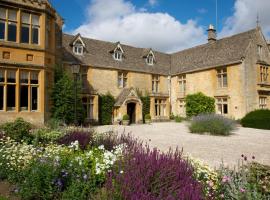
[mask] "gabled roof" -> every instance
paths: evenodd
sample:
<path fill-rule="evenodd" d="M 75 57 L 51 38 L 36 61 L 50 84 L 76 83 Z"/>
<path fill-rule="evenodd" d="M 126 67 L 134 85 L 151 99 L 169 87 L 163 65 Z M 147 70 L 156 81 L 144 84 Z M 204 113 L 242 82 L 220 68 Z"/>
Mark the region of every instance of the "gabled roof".
<path fill-rule="evenodd" d="M 252 29 L 252 30 L 221 39 L 215 42 L 202 45 L 185 50 L 172 54 L 172 65 L 171 73 L 172 75 L 205 69 L 215 67 L 227 65 L 227 64 L 240 63 L 242 59 L 246 56 L 246 51 L 251 41 L 257 36 L 256 32 L 260 29 Z"/>
<path fill-rule="evenodd" d="M 86 38 L 82 38 L 86 46 L 86 53 L 82 56 L 79 57 L 73 54 L 72 50 L 68 43 L 74 40 L 74 36 L 66 34 L 63 34 L 64 57 L 64 61 L 69 62 L 75 62 L 94 67 L 116 69 L 121 70 L 134 71 L 154 74 L 167 75 L 174 75 L 201 70 L 234 64 L 242 62 L 246 55 L 246 52 L 251 42 L 259 36 L 260 28 L 256 28 L 248 31 L 218 40 L 215 42 L 205 44 L 171 54 L 162 53 L 156 51 L 152 51 L 155 57 L 155 65 L 148 65 L 145 61 L 145 57 L 150 53 L 151 49 L 133 47 L 126 45 L 121 45 L 121 47 L 125 53 L 124 59 L 121 61 L 115 61 L 112 57 L 111 51 L 115 49 L 118 43 L 107 42 L 103 41 Z"/>
<path fill-rule="evenodd" d="M 125 102 L 126 101 L 131 99 L 134 100 L 139 101 L 141 104 L 141 101 L 136 92 L 133 88 L 124 88 L 116 99 L 116 101 L 114 105 L 114 106 L 118 107 L 122 106 Z"/>
<path fill-rule="evenodd" d="M 114 60 L 110 51 L 116 48 L 116 43 L 108 42 L 92 39 L 82 37 L 83 40 L 86 46 L 86 53 L 82 56 L 77 56 L 73 54 L 70 42 L 74 40 L 74 36 L 66 34 L 63 34 L 63 44 L 64 52 L 63 57 L 64 61 L 69 62 L 76 61 L 85 65 L 100 68 L 105 68 L 125 70 L 156 74 L 168 75 L 170 70 L 170 64 L 171 58 L 169 54 L 162 53 L 154 51 L 156 61 L 155 65 L 151 66 L 147 65 L 143 57 L 145 54 L 145 48 L 140 48 L 132 47 L 127 45 L 121 44 L 123 50 L 125 55 L 123 61 L 118 61 Z M 69 57 L 72 55 L 72 58 Z"/>

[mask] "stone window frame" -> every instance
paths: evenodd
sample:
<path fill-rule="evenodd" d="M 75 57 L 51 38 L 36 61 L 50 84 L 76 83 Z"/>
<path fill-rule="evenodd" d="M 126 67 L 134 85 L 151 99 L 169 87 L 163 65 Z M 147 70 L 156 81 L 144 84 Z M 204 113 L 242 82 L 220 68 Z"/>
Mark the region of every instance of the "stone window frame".
<path fill-rule="evenodd" d="M 146 57 L 146 63 L 149 65 L 154 65 L 155 59 L 154 53 L 151 51 L 153 50 L 151 50 Z"/>
<path fill-rule="evenodd" d="M 4 23 L 4 38 L 0 40 L 2 40 L 10 42 L 17 42 L 18 38 L 17 39 L 18 25 L 18 9 L 4 7 L 0 7 L 1 9 L 5 10 L 5 15 L 4 13 L 5 17 L 4 18 L 0 16 L 0 22 Z M 9 25 L 12 25 L 10 24 L 15 25 L 16 29 L 15 41 L 13 40 L 9 40 L 9 29 L 10 29 Z M 15 17 L 14 19 L 10 18 L 10 13 L 11 11 L 15 11 Z"/>
<path fill-rule="evenodd" d="M 4 68 L 4 67 L 0 69 L 2 72 L 3 76 L 3 80 L 4 81 L 0 82 L 0 86 L 3 87 L 3 109 L 0 110 L 2 112 L 37 112 L 39 111 L 40 99 L 39 100 L 40 94 L 40 88 L 39 90 L 40 84 L 40 79 L 39 74 L 40 76 L 40 71 L 38 70 L 20 69 L 12 68 Z M 21 86 L 27 86 L 28 88 L 28 106 L 27 110 L 21 110 L 20 103 L 20 94 L 21 96 L 20 92 Z M 10 86 L 15 86 L 15 95 L 14 99 L 15 105 L 12 107 L 8 107 L 8 87 Z M 37 103 L 37 109 L 32 109 L 32 88 L 37 88 L 37 99 L 36 105 Z M 22 71 L 28 73 L 28 82 L 22 83 L 20 78 L 21 74 Z M 10 72 L 14 72 L 14 76 L 15 82 L 11 81 L 8 81 L 8 75 Z M 37 73 L 37 79 L 32 79 L 31 73 Z M 33 80 L 37 80 L 37 84 L 30 81 L 35 81 Z M 18 99 L 18 104 L 17 102 Z"/>
<path fill-rule="evenodd" d="M 267 83 L 268 82 L 268 78 L 269 74 L 268 71 L 268 67 L 266 66 L 260 66 L 260 82 L 263 83 Z"/>
<path fill-rule="evenodd" d="M 82 99 L 82 103 L 84 107 L 85 105 L 86 109 L 86 118 L 89 120 L 93 120 L 94 118 L 94 98 L 96 97 L 92 96 L 83 96 Z M 83 100 L 86 99 L 86 101 Z"/>
<path fill-rule="evenodd" d="M 117 80 L 118 88 L 126 88 L 127 86 L 128 76 L 128 72 L 124 71 L 118 71 L 118 75 Z"/>
<path fill-rule="evenodd" d="M 183 114 L 183 116 L 186 112 L 186 102 L 184 98 L 179 98 L 181 99 L 178 99 L 179 110 L 180 108 L 179 113 L 179 114 Z"/>
<path fill-rule="evenodd" d="M 268 100 L 266 96 L 259 96 L 259 108 L 262 109 L 267 109 L 267 100 Z"/>
<path fill-rule="evenodd" d="M 41 15 L 38 13 L 34 13 L 26 11 L 22 11 L 24 12 L 21 12 L 21 16 L 20 16 L 22 20 L 21 21 L 21 30 L 24 26 L 25 27 L 29 28 L 29 33 L 28 40 L 30 41 L 26 42 L 22 42 L 22 36 L 23 38 L 22 31 L 21 32 L 20 36 L 21 40 L 21 43 L 28 44 L 36 45 L 40 45 L 41 37 L 40 39 L 41 34 L 40 25 L 40 21 Z M 34 33 L 33 35 L 34 29 L 37 29 L 38 31 L 38 43 L 34 42 Z M 27 22 L 23 22 L 23 17 L 24 13 L 25 15 L 29 15 L 29 21 Z M 34 17 L 36 17 L 38 18 L 37 23 L 35 23 Z"/>
<path fill-rule="evenodd" d="M 216 105 L 218 114 L 224 115 L 228 115 L 229 113 L 229 98 L 225 96 L 223 97 L 216 97 Z M 226 111 L 228 112 L 225 112 Z"/>
<path fill-rule="evenodd" d="M 186 78 L 186 74 L 181 74 L 183 75 L 178 75 L 177 79 L 178 78 L 179 87 L 179 91 L 181 94 L 185 94 L 186 92 L 186 85 L 187 83 Z"/>
<path fill-rule="evenodd" d="M 257 45 L 257 52 L 258 56 L 260 56 L 261 57 L 263 53 L 263 46 L 261 45 Z"/>
<path fill-rule="evenodd" d="M 158 93 L 159 91 L 160 77 L 160 75 L 152 75 L 152 92 L 154 93 Z"/>
<path fill-rule="evenodd" d="M 222 68 L 216 70 L 217 72 L 217 76 L 218 88 L 227 88 L 228 86 L 228 72 L 226 67 Z"/>
<path fill-rule="evenodd" d="M 166 117 L 166 111 L 167 103 L 166 99 L 159 98 L 155 98 L 154 102 L 155 104 L 155 117 Z"/>

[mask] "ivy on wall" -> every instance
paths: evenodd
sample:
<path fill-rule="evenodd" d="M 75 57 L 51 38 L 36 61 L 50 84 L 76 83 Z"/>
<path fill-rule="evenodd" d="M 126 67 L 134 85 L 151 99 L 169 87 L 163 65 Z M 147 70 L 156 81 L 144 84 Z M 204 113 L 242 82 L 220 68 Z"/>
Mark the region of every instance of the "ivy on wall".
<path fill-rule="evenodd" d="M 108 125 L 112 123 L 113 107 L 114 109 L 115 100 L 113 96 L 109 93 L 103 95 L 99 95 L 99 123 L 102 125 Z"/>
<path fill-rule="evenodd" d="M 197 116 L 197 115 L 205 113 L 214 113 L 215 111 L 215 99 L 211 97 L 209 97 L 200 92 L 199 93 L 191 94 L 192 95 L 187 95 L 185 99 L 186 101 L 186 113 L 187 117 Z"/>

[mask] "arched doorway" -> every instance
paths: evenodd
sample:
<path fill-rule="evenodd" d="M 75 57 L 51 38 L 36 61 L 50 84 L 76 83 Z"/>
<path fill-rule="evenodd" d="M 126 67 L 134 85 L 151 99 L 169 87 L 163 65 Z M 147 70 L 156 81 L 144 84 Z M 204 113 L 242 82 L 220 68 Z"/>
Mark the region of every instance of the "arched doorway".
<path fill-rule="evenodd" d="M 129 116 L 130 120 L 130 124 L 132 124 L 136 123 L 136 103 L 132 102 L 131 102 L 127 104 L 127 113 Z"/>

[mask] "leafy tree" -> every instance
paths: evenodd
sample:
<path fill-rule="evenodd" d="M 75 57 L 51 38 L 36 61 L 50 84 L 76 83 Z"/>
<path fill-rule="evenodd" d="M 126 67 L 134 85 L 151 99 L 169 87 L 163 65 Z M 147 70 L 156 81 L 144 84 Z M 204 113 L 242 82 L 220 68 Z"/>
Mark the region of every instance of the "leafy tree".
<path fill-rule="evenodd" d="M 70 124 L 74 122 L 75 120 L 75 87 L 74 80 L 65 72 L 58 69 L 57 68 L 55 76 L 56 80 L 55 84 L 53 88 L 52 97 L 53 102 L 52 113 L 53 118 L 64 121 L 65 123 Z M 79 123 L 83 122 L 85 116 L 82 103 L 80 82 L 78 82 L 77 87 L 77 119 Z"/>
<path fill-rule="evenodd" d="M 107 94 L 99 96 L 99 121 L 101 125 L 108 125 L 112 123 L 113 107 L 114 109 L 115 100 L 113 96 L 109 93 L 107 93 Z"/>
<path fill-rule="evenodd" d="M 148 93 L 147 92 L 143 95 L 142 91 L 140 91 L 137 87 L 136 91 L 138 95 L 141 100 L 143 105 L 142 110 L 143 121 L 145 124 L 145 116 L 149 114 L 150 114 L 150 98 Z"/>
<path fill-rule="evenodd" d="M 214 113 L 215 111 L 215 99 L 211 97 L 209 97 L 200 92 L 199 93 L 188 95 L 187 94 L 186 101 L 186 111 L 187 117 L 197 116 L 198 115 L 204 113 Z"/>

